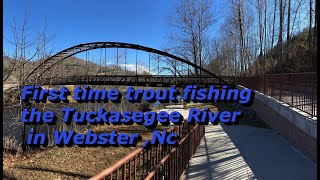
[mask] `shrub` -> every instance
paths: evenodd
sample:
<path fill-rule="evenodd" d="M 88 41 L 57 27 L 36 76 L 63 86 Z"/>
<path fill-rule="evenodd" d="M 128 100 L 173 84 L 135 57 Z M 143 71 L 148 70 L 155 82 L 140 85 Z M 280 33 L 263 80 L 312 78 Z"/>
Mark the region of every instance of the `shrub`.
<path fill-rule="evenodd" d="M 143 112 L 150 111 L 151 110 L 150 105 L 151 104 L 146 101 L 144 100 L 143 99 L 139 105 L 138 110 Z"/>
<path fill-rule="evenodd" d="M 8 154 L 9 155 L 16 155 L 22 152 L 22 148 L 21 146 L 14 137 L 9 137 L 5 136 L 3 139 L 3 151 L 4 155 Z"/>

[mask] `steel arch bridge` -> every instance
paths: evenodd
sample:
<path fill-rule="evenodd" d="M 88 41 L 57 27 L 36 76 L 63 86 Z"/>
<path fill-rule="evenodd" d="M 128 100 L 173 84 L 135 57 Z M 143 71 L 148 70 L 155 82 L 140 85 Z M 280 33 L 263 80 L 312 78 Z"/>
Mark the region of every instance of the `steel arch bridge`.
<path fill-rule="evenodd" d="M 200 86 L 206 86 L 213 85 L 217 86 L 226 85 L 233 86 L 233 78 L 222 78 L 209 71 L 204 68 L 197 65 L 186 60 L 166 52 L 151 48 L 139 45 L 119 42 L 92 42 L 90 43 L 80 44 L 63 50 L 48 58 L 39 62 L 39 63 L 25 78 L 25 84 L 56 85 L 79 85 L 84 84 L 91 85 L 119 85 L 142 86 L 160 86 L 167 87 L 173 85 L 180 86 L 184 86 L 188 84 L 196 84 Z M 92 72 L 92 67 L 90 71 L 89 63 L 90 64 L 97 67 L 87 59 L 87 54 L 89 57 L 89 51 L 100 49 L 100 64 L 99 68 L 100 70 L 102 49 L 104 49 L 106 54 L 106 49 L 115 47 L 117 51 L 116 63 L 119 70 L 119 62 L 118 49 L 123 48 L 127 54 L 127 49 L 136 50 L 136 62 L 135 67 L 136 71 L 134 75 L 132 72 L 128 74 L 110 74 L 110 68 L 106 70 L 106 55 L 105 56 L 105 67 L 104 73 Z M 86 51 L 86 63 L 82 66 L 87 70 L 78 70 L 76 74 L 70 75 L 69 70 L 61 68 L 61 71 L 56 71 L 59 64 L 62 68 L 62 64 L 75 55 Z M 149 74 L 138 74 L 138 51 L 143 51 L 149 54 Z M 158 56 L 158 74 L 151 74 L 150 71 L 151 67 L 150 56 L 150 52 Z M 168 69 L 168 64 L 172 66 L 171 74 L 160 74 L 159 60 L 165 58 L 164 62 L 167 63 L 163 69 Z M 200 75 L 195 75 L 198 73 L 192 73 L 190 67 L 196 71 L 200 71 Z M 187 71 L 182 69 L 187 66 Z M 127 62 L 123 65 L 127 68 Z M 85 71 L 87 73 L 80 74 Z M 181 65 L 177 65 L 178 62 Z"/>

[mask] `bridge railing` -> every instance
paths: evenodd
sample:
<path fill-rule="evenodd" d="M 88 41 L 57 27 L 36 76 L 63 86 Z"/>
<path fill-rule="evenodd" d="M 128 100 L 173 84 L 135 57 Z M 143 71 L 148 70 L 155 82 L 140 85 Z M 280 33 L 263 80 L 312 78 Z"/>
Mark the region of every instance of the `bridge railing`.
<path fill-rule="evenodd" d="M 177 133 L 181 138 L 177 147 L 159 145 L 157 146 L 152 146 L 148 149 L 138 148 L 134 151 L 126 156 L 110 167 L 104 170 L 98 174 L 90 178 L 90 180 L 110 179 L 119 179 L 123 180 L 130 179 L 175 179 L 179 179 L 183 173 L 189 163 L 189 161 L 195 152 L 196 149 L 204 135 L 205 129 L 204 125 L 191 125 L 185 122 L 182 125 L 178 126 L 177 125 L 170 128 L 167 132 L 173 133 Z"/>
<path fill-rule="evenodd" d="M 191 76 L 183 75 L 185 76 L 163 75 L 76 75 L 74 76 L 60 76 L 49 78 L 43 78 L 38 82 L 31 80 L 28 81 L 27 84 L 31 84 L 38 83 L 44 85 L 62 85 L 85 84 L 90 85 L 90 84 L 113 85 L 121 85 L 152 86 L 162 86 L 167 87 L 173 85 L 179 85 L 177 86 L 192 84 L 196 84 L 199 86 L 206 86 L 213 85 L 217 86 L 226 85 L 218 79 L 214 77 L 206 76 Z M 234 84 L 234 77 L 230 76 L 220 77 L 229 84 Z"/>
<path fill-rule="evenodd" d="M 145 178 L 146 180 L 155 179 L 180 179 L 187 167 L 199 144 L 204 135 L 205 131 L 204 125 L 197 125 L 180 141 L 179 142 L 179 146 L 177 147 L 171 148 L 170 152 L 168 152 L 166 156 L 163 157 L 160 161 L 148 174 Z"/>
<path fill-rule="evenodd" d="M 310 73 L 292 73 L 272 74 L 268 74 L 260 76 L 246 77 L 236 77 L 236 83 L 243 86 L 260 92 L 264 94 L 272 97 L 309 114 L 313 117 L 313 116 L 317 116 L 317 74 L 315 71 Z"/>

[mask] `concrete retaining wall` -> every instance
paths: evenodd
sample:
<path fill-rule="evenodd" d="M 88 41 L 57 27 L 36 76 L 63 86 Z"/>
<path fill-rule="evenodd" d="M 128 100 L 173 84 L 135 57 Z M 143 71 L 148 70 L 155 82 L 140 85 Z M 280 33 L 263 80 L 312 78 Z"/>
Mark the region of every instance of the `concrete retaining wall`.
<path fill-rule="evenodd" d="M 290 106 L 271 97 L 255 91 L 255 98 L 251 107 L 255 110 L 258 116 L 273 129 L 277 132 L 287 141 L 304 154 L 309 157 L 314 161 L 317 162 L 317 118 L 312 118 L 307 114 L 295 108 L 290 107 Z M 245 87 L 237 86 L 238 89 L 242 89 Z"/>

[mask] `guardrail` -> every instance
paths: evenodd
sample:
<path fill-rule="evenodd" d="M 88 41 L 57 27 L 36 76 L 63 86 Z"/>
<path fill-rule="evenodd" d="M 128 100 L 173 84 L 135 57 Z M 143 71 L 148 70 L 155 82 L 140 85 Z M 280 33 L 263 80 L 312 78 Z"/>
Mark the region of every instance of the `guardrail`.
<path fill-rule="evenodd" d="M 188 165 L 198 146 L 205 133 L 204 126 L 202 125 L 197 125 L 179 142 L 179 146 L 171 149 L 169 153 L 151 170 L 145 178 L 146 180 L 155 179 L 180 179 Z"/>
<path fill-rule="evenodd" d="M 236 77 L 236 83 L 243 86 L 260 92 L 279 100 L 305 112 L 312 116 L 310 117 L 317 116 L 317 72 L 312 72 L 310 73 L 294 73 L 272 74 L 268 74 L 260 76 L 246 77 Z"/>
<path fill-rule="evenodd" d="M 182 138 L 179 142 L 179 146 L 177 147 L 159 145 L 157 146 L 152 146 L 148 149 L 138 148 L 137 149 L 120 160 L 112 166 L 104 170 L 98 174 L 90 178 L 90 180 L 98 180 L 105 179 L 103 180 L 120 179 L 124 180 L 139 179 L 179 179 L 183 173 L 189 163 L 189 161 L 195 152 L 196 149 L 204 135 L 205 129 L 204 125 L 191 125 L 185 122 L 184 122 L 179 126 L 177 125 L 170 128 L 167 132 L 172 133 L 177 133 Z"/>

